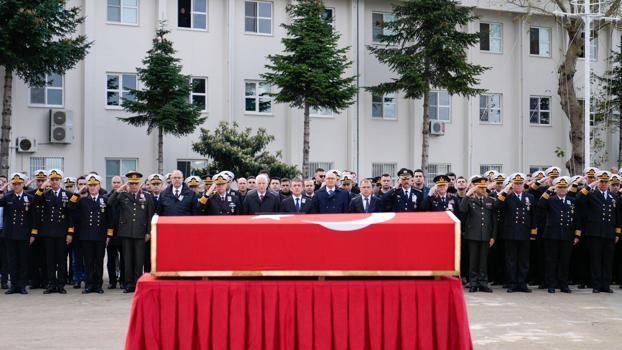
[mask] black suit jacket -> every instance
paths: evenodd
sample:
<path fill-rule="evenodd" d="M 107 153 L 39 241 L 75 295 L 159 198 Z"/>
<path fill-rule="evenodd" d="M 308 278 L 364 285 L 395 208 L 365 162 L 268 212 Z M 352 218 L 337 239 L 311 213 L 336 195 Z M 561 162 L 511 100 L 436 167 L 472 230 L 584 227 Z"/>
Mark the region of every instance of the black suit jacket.
<path fill-rule="evenodd" d="M 188 188 L 186 184 L 182 184 L 182 187 L 179 198 L 175 198 L 172 185 L 168 187 L 164 191 L 160 193 L 158 206 L 157 209 L 157 214 L 163 216 L 187 216 L 199 214 L 199 207 L 198 196 L 193 191 Z"/>
<path fill-rule="evenodd" d="M 369 206 L 367 211 L 364 210 L 363 198 L 362 195 L 357 195 L 359 196 L 354 197 L 350 203 L 350 213 L 368 213 L 379 212 L 383 211 L 381 204 L 381 200 L 377 196 L 371 195 L 369 201 Z"/>
<path fill-rule="evenodd" d="M 295 202 L 293 196 L 290 196 L 282 200 L 281 205 L 281 212 L 287 213 L 291 213 L 308 214 L 311 209 L 312 199 L 306 196 L 302 195 L 301 200 L 300 206 L 301 208 L 299 213 L 296 209 Z"/>
<path fill-rule="evenodd" d="M 266 192 L 262 201 L 260 203 L 258 191 L 254 191 L 248 193 L 244 200 L 243 207 L 243 213 L 247 215 L 263 214 L 268 213 L 278 213 L 280 210 L 280 198 L 279 194 L 275 194 L 269 191 Z"/>

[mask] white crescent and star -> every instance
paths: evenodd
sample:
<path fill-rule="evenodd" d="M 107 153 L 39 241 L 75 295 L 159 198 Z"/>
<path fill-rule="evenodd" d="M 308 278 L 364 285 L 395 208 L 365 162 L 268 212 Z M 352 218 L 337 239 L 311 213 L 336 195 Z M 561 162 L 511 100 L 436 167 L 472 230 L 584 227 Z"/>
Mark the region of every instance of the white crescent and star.
<path fill-rule="evenodd" d="M 394 218 L 396 213 L 372 213 L 372 214 L 362 219 L 346 221 L 320 221 L 304 220 L 302 222 L 320 225 L 328 229 L 336 231 L 354 231 L 359 230 L 371 225 L 386 222 Z M 252 217 L 252 220 L 263 219 L 267 219 L 276 221 L 280 221 L 281 218 L 295 216 L 293 215 L 260 215 Z"/>

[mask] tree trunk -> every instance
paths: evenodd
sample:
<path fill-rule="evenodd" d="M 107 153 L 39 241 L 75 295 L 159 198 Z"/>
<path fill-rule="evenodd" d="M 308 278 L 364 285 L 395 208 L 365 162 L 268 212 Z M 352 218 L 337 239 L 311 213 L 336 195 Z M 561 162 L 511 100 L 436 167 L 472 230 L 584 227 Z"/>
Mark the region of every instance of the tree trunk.
<path fill-rule="evenodd" d="M 302 169 L 303 177 L 307 177 L 310 171 L 309 166 L 310 141 L 310 109 L 309 105 L 305 101 L 304 110 L 304 115 L 303 138 L 303 158 Z"/>
<path fill-rule="evenodd" d="M 8 177 L 9 165 L 9 151 L 11 140 L 11 125 L 12 103 L 12 84 L 13 76 L 12 70 L 6 68 L 5 72 L 3 97 L 1 130 L 0 139 L 0 174 Z"/>
<path fill-rule="evenodd" d="M 426 176 L 428 175 L 428 168 L 429 148 L 430 126 L 429 105 L 429 101 L 430 93 L 428 88 L 424 93 L 423 100 L 423 114 L 422 137 L 422 149 L 421 168 Z"/>
<path fill-rule="evenodd" d="M 157 161 L 158 165 L 158 172 L 159 174 L 163 174 L 163 131 L 161 127 L 159 127 L 158 130 L 158 157 Z M 184 174 L 184 176 L 188 176 L 188 174 Z"/>
<path fill-rule="evenodd" d="M 570 157 L 566 163 L 566 167 L 571 175 L 581 174 L 584 161 L 584 137 L 589 137 L 589 135 L 584 135 L 584 114 L 578 102 L 576 94 L 574 79 L 576 71 L 576 65 L 578 56 L 583 46 L 583 40 L 580 34 L 582 24 L 578 19 L 568 19 L 569 22 L 564 26 L 567 32 L 569 40 L 569 45 L 563 61 L 558 70 L 558 94 L 560 97 L 560 103 L 562 108 L 570 122 L 570 139 L 572 148 Z M 584 101 L 584 103 L 590 103 L 590 101 Z"/>

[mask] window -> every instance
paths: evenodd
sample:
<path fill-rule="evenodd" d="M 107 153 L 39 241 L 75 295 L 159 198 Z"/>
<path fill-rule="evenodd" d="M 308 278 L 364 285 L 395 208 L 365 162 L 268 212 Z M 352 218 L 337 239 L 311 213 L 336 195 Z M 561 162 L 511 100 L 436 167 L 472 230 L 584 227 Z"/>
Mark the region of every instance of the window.
<path fill-rule="evenodd" d="M 332 26 L 334 27 L 335 23 L 334 10 L 333 8 L 325 8 L 324 13 L 322 17 L 325 20 Z"/>
<path fill-rule="evenodd" d="M 590 108 L 590 126 L 594 126 L 595 122 L 596 113 L 596 109 L 594 105 L 594 101 L 592 100 Z M 585 99 L 581 98 L 577 100 L 580 106 L 581 115 L 584 115 L 584 100 Z"/>
<path fill-rule="evenodd" d="M 530 166 L 529 167 L 529 173 L 532 174 L 537 171 L 545 171 L 548 167 L 549 169 L 550 165 L 532 165 Z"/>
<path fill-rule="evenodd" d="M 107 0 L 107 22 L 113 22 L 127 24 L 138 24 L 138 0 Z"/>
<path fill-rule="evenodd" d="M 193 77 L 191 80 L 192 85 L 192 89 L 191 93 L 190 100 L 196 106 L 201 108 L 201 111 L 207 111 L 207 78 L 199 78 Z"/>
<path fill-rule="evenodd" d="M 57 169 L 64 170 L 64 158 L 60 157 L 30 157 L 30 174 L 32 175 L 36 170 L 43 169 Z"/>
<path fill-rule="evenodd" d="M 531 96 L 529 108 L 530 108 L 530 123 L 538 125 L 550 125 L 551 123 L 550 116 L 551 118 L 551 103 L 551 97 L 539 96 Z"/>
<path fill-rule="evenodd" d="M 117 73 L 107 73 L 106 98 L 106 106 L 121 106 L 124 99 L 125 100 L 135 100 L 135 96 L 130 91 L 137 89 L 137 78 L 135 74 Z"/>
<path fill-rule="evenodd" d="M 178 0 L 178 27 L 200 29 L 207 29 L 208 22 L 207 7 L 207 0 Z"/>
<path fill-rule="evenodd" d="M 106 159 L 106 188 L 108 189 L 112 188 L 111 181 L 114 176 L 122 176 L 125 182 L 126 178 L 123 176 L 129 171 L 137 169 L 137 159 L 111 159 Z"/>
<path fill-rule="evenodd" d="M 480 23 L 480 50 L 485 51 L 497 53 L 502 53 L 502 23 Z"/>
<path fill-rule="evenodd" d="M 333 169 L 333 162 L 310 162 L 309 165 L 309 173 L 305 175 L 308 178 L 313 178 L 313 177 L 315 173 L 315 169 L 321 168 L 325 170 L 326 171 Z"/>
<path fill-rule="evenodd" d="M 551 57 L 551 28 L 531 27 L 530 30 L 530 54 L 543 57 Z"/>
<path fill-rule="evenodd" d="M 333 116 L 333 112 L 331 109 L 319 107 L 320 108 L 312 107 L 310 110 L 310 116 L 320 118 L 332 118 Z"/>
<path fill-rule="evenodd" d="M 272 3 L 263 1 L 245 1 L 245 32 L 249 33 L 264 34 L 268 35 L 272 34 Z"/>
<path fill-rule="evenodd" d="M 271 86 L 269 83 L 261 81 L 247 81 L 245 84 L 245 112 L 257 113 L 270 114 L 272 111 L 272 101 L 271 97 L 267 94 L 271 92 Z"/>
<path fill-rule="evenodd" d="M 479 173 L 482 174 L 483 174 L 490 170 L 494 170 L 498 172 L 502 172 L 502 168 L 503 168 L 502 164 L 480 164 L 480 169 Z"/>
<path fill-rule="evenodd" d="M 428 175 L 426 180 L 427 180 L 428 185 L 433 185 L 433 178 L 439 175 L 444 175 L 450 172 L 451 172 L 451 164 L 447 163 L 430 163 L 432 164 L 428 164 Z"/>
<path fill-rule="evenodd" d="M 49 106 L 62 107 L 64 99 L 63 99 L 64 77 L 58 74 L 46 74 L 44 78 L 45 84 L 40 87 L 30 87 L 30 103 L 33 105 Z"/>
<path fill-rule="evenodd" d="M 395 94 L 391 93 L 383 96 L 377 95 L 372 95 L 372 118 L 391 119 L 396 119 L 396 109 Z"/>
<path fill-rule="evenodd" d="M 598 37 L 597 32 L 593 31 L 591 32 L 590 45 L 590 51 L 591 49 L 590 55 L 591 60 L 597 60 L 598 56 Z M 584 52 L 583 48 L 578 52 L 578 57 L 583 58 L 584 58 Z M 585 43 L 585 32 L 581 32 L 581 36 Z"/>
<path fill-rule="evenodd" d="M 394 21 L 394 15 L 390 13 L 372 13 L 372 42 L 382 42 L 382 36 L 392 35 L 392 31 L 384 27 L 385 23 Z"/>
<path fill-rule="evenodd" d="M 479 114 L 480 122 L 485 123 L 498 124 L 502 123 L 502 94 L 485 94 L 480 96 L 480 112 Z"/>
<path fill-rule="evenodd" d="M 448 122 L 450 121 L 451 103 L 450 94 L 446 91 L 430 91 L 430 108 L 429 112 L 430 116 L 430 120 L 436 120 Z"/>
<path fill-rule="evenodd" d="M 181 171 L 185 177 L 196 175 L 199 173 L 198 171 L 206 169 L 208 166 L 208 160 L 177 160 L 177 169 Z"/>
<path fill-rule="evenodd" d="M 397 173 L 397 163 L 372 163 L 372 177 L 376 177 L 386 173 L 390 174 L 392 176 Z"/>

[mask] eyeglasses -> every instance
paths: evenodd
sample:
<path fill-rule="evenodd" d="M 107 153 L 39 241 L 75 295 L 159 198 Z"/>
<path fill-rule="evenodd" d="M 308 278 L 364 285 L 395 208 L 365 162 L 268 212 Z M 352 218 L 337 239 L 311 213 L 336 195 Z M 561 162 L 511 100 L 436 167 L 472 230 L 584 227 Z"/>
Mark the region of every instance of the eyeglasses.
<path fill-rule="evenodd" d="M 318 175 L 319 178 L 325 178 L 325 175 Z"/>

